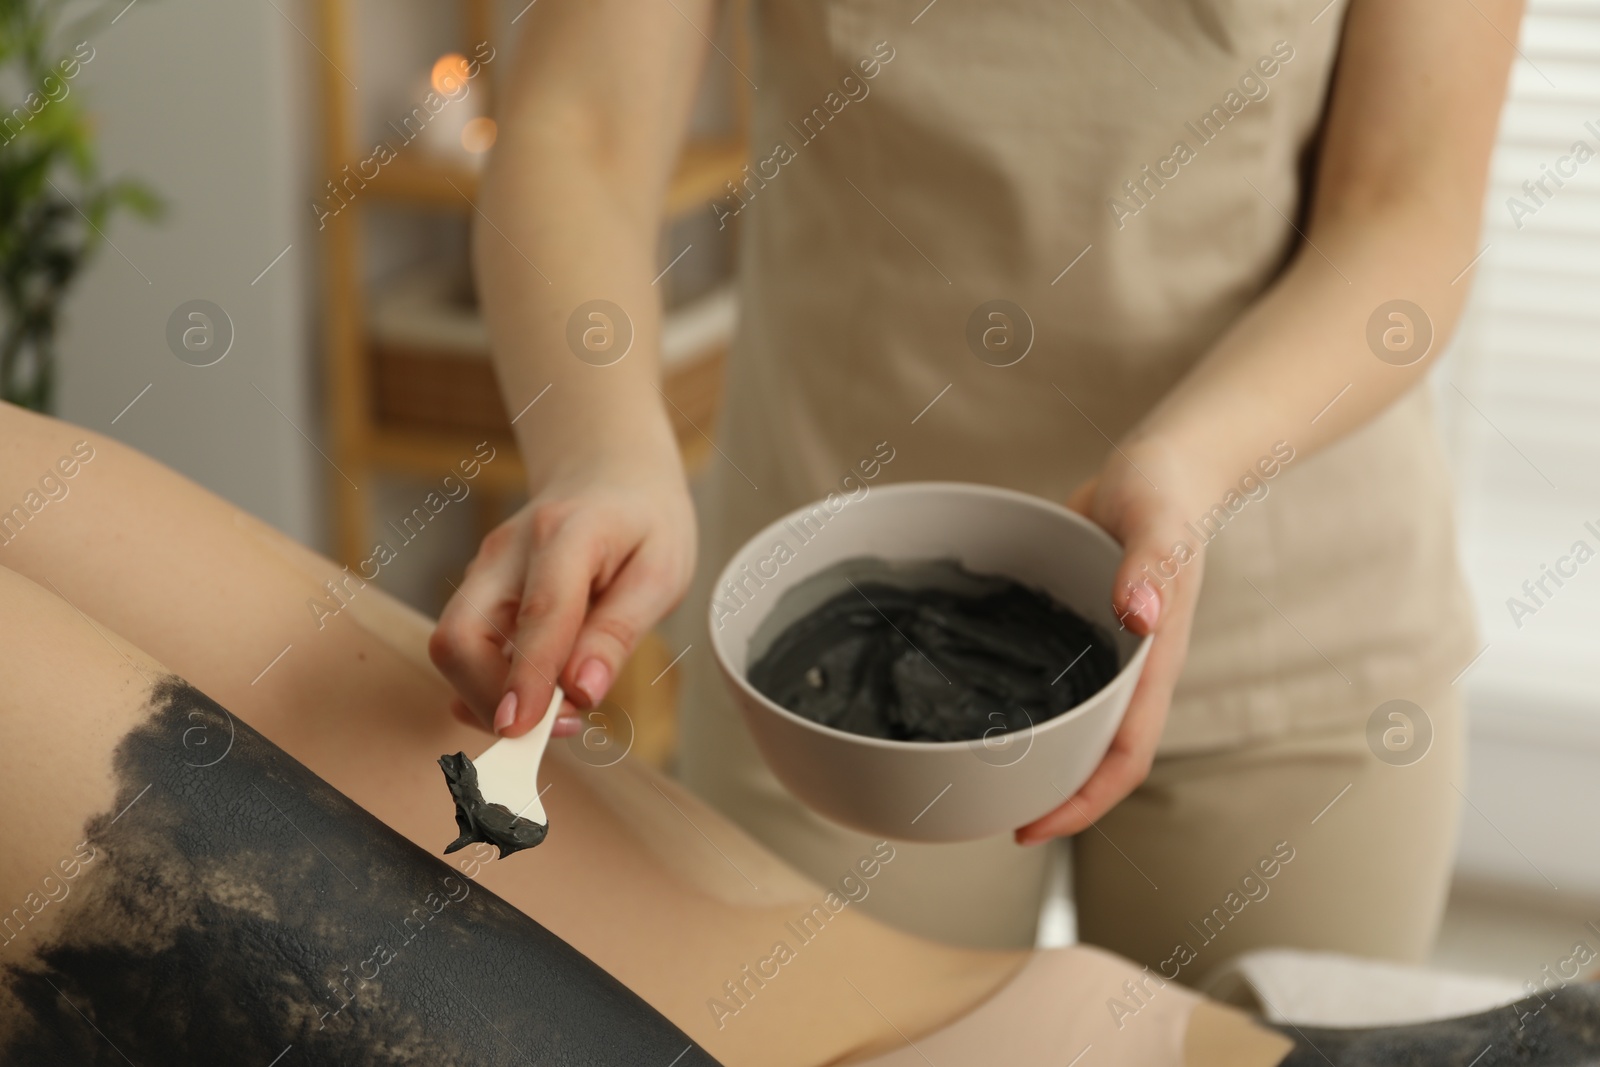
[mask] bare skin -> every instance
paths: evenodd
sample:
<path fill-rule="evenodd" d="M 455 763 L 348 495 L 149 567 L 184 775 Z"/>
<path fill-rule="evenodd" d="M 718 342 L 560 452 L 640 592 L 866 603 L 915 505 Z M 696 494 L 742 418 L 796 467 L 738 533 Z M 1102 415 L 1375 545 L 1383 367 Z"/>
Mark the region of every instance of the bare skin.
<path fill-rule="evenodd" d="M 693 564 L 694 524 L 657 390 L 658 299 L 649 284 L 664 190 L 715 13 L 711 0 L 641 7 L 619 1 L 542 6 L 529 12 L 483 197 L 474 253 L 501 386 L 514 413 L 549 384 L 550 396 L 516 430 L 529 470 L 532 503 L 483 544 L 474 578 L 443 614 L 431 647 L 436 661 L 479 720 L 511 735 L 532 728 L 558 679 L 580 707 L 596 703 L 637 641 L 683 596 Z M 1183 664 L 1203 572 L 1203 544 L 1176 579 L 1157 589 L 1143 574 L 1188 537 L 1183 524 L 1210 504 L 1275 441 L 1291 439 L 1302 457 L 1352 433 L 1417 384 L 1431 360 L 1400 368 L 1375 360 L 1364 341 L 1367 316 L 1397 295 L 1419 303 L 1433 322 L 1432 356 L 1443 350 L 1467 290 L 1455 280 L 1475 255 L 1487 168 L 1522 7 L 1520 0 L 1453 8 L 1419 0 L 1353 0 L 1349 7 L 1308 225 L 1288 269 L 1107 457 L 1103 468 L 1068 503 L 1110 531 L 1126 547 L 1112 602 L 1131 630 L 1157 637 L 1125 721 L 1097 773 L 1063 806 L 1016 832 L 1027 843 L 1079 833 L 1135 789 L 1148 775 Z M 637 332 L 632 352 L 616 366 L 598 369 L 575 359 L 564 341 L 568 312 L 599 296 L 625 307 Z M 506 660 L 496 626 L 525 653 Z"/>
<path fill-rule="evenodd" d="M 0 547 L 0 634 L 11 653 L 0 663 L 1 741 L 10 752 L 71 753 L 70 765 L 45 757 L 0 782 L 0 804 L 23 805 L 0 832 L 10 862 L 0 872 L 0 899 L 19 899 L 33 889 L 31 875 L 70 853 L 88 816 L 108 808 L 110 751 L 139 715 L 153 677 L 175 670 L 405 837 L 435 854 L 455 833 L 434 757 L 458 749 L 477 754 L 489 742 L 482 732 L 436 714 L 449 688 L 425 662 L 427 621 L 366 585 L 320 631 L 307 603 L 339 569 L 140 455 L 104 438 L 6 406 L 0 408 L 0 500 L 19 500 L 81 440 L 95 453 L 67 483 L 70 488 Z M 726 1064 L 840 1064 L 888 1050 L 957 1019 L 1005 984 L 1025 962 L 1027 953 L 957 950 L 898 933 L 848 908 L 785 974 L 781 992 L 718 1028 L 705 1004 L 742 966 L 767 954 L 788 920 L 825 894 L 671 782 L 628 760 L 603 768 L 587 766 L 556 745 L 543 775 L 553 830 L 548 842 L 510 862 L 485 862 L 468 852 L 455 858 L 464 871 L 602 965 Z M 1276 1063 L 1286 1046 L 1236 1012 L 1207 1007 L 1189 1036 L 1189 1062 Z"/>
<path fill-rule="evenodd" d="M 361 623 L 362 600 L 383 601 L 370 585 L 320 631 L 306 600 L 328 600 L 319 583 L 340 571 L 175 475 L 114 443 L 7 407 L 3 411 L 3 500 L 17 499 L 77 441 L 90 438 L 97 454 L 71 482 L 71 495 L 46 509 L 3 550 L 4 565 L 58 593 L 100 626 L 123 636 L 212 697 L 401 834 L 436 854 L 456 833 L 434 758 L 449 751 L 481 752 L 491 738 L 437 713 L 449 689 L 418 657 L 427 622 L 410 627 L 409 656 Z M 786 978 L 785 1013 L 751 1017 L 715 1031 L 704 1002 L 746 963 L 767 955 L 787 920 L 821 893 L 676 786 L 629 761 L 602 770 L 559 758 L 547 761 L 552 836 L 520 862 L 490 863 L 475 878 L 577 947 L 727 1062 L 823 1063 L 883 1043 L 884 1021 L 832 976 L 849 973 L 900 1025 L 921 1031 L 937 1025 L 993 991 L 1021 964 L 1019 955 L 951 952 L 844 913 L 858 932 L 815 945 L 815 965 Z M 398 616 L 388 633 L 402 629 L 406 612 L 385 603 L 376 613 Z M 803 1022 L 821 1013 L 830 1019 L 826 1031 Z"/>

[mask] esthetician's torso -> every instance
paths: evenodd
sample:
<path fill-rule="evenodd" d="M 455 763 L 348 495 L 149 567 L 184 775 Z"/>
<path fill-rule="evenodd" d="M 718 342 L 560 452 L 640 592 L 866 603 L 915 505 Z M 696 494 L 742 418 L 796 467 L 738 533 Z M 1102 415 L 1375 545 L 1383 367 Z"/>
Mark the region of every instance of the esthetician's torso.
<path fill-rule="evenodd" d="M 1294 0 L 938 0 L 761 0 L 752 13 L 755 44 L 751 183 L 715 209 L 742 227 L 741 321 L 705 503 L 699 587 L 687 602 L 698 616 L 725 557 L 772 518 L 873 469 L 872 485 L 915 479 L 983 481 L 1062 500 L 1275 277 L 1297 239 L 1290 221 L 1301 213 L 1303 158 L 1321 119 L 1344 8 Z M 1210 543 L 1191 650 L 1163 745 L 1168 754 L 1350 722 L 1387 698 L 1411 695 L 1462 668 L 1474 652 L 1469 610 L 1456 565 L 1447 476 L 1424 392 L 1415 391 L 1363 430 L 1314 457 L 1295 457 L 1235 506 Z M 1012 366 L 977 357 L 967 340 L 973 310 L 994 299 L 1020 305 L 1032 323 L 1032 348 Z"/>

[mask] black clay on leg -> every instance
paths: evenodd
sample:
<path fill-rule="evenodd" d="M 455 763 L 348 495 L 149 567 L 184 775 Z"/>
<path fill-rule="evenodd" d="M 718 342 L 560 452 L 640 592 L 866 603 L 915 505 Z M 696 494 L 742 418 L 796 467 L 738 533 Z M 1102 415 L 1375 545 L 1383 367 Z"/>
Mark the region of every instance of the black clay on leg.
<path fill-rule="evenodd" d="M 512 1064 L 708 1067 L 716 1062 L 629 990 L 528 917 L 397 834 L 193 688 L 175 678 L 157 686 L 150 718 L 124 738 L 116 751 L 117 803 L 86 826 L 94 857 L 61 907 L 53 937 L 31 957 L 5 960 L 0 1062 L 12 1067 L 39 1065 L 379 1064 L 442 1067 Z"/>
<path fill-rule="evenodd" d="M 1582 982 L 1532 996 L 1503 1007 L 1465 1017 L 1413 1025 L 1359 1029 L 1276 1027 L 1297 1045 L 1280 1067 L 1436 1067 L 1589 1067 L 1600 1064 L 1600 985 Z"/>

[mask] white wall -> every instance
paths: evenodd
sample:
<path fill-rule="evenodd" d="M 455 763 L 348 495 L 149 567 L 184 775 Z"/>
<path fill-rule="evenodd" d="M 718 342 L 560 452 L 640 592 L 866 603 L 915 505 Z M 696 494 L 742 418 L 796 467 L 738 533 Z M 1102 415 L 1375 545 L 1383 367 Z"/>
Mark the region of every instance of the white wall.
<path fill-rule="evenodd" d="M 1600 904 L 1600 857 L 1593 846 L 1600 826 L 1600 719 L 1592 705 L 1530 704 L 1522 689 L 1509 692 L 1483 686 L 1471 694 L 1472 732 L 1468 793 L 1472 803 L 1463 814 L 1462 842 L 1457 864 L 1458 879 L 1548 898 L 1552 906 L 1571 913 Z"/>
<path fill-rule="evenodd" d="M 330 469 L 288 420 L 320 439 L 319 418 L 312 400 L 305 285 L 316 264 L 304 170 L 317 131 L 305 124 L 304 83 L 320 60 L 283 15 L 314 36 L 310 6 L 284 0 L 248 4 L 193 0 L 141 0 L 90 39 L 96 54 L 74 85 L 92 107 L 106 173 L 138 175 L 162 194 L 169 207 L 165 219 L 152 225 L 121 216 L 106 231 L 117 249 L 104 245 L 67 305 L 61 348 L 60 416 L 123 439 L 301 539 L 321 543 L 321 494 Z M 219 304 L 233 320 L 236 338 L 230 353 L 216 366 L 196 368 L 176 359 L 166 343 L 167 318 L 179 304 L 198 297 Z M 290 244 L 292 249 L 257 282 L 251 282 Z M 148 384 L 150 388 L 127 413 L 117 416 Z"/>

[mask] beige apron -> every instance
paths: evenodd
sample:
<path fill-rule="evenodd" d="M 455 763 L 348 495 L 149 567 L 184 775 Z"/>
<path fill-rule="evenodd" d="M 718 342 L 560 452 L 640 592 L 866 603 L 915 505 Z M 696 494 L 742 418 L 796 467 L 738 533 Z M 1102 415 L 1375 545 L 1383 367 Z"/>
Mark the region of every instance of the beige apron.
<path fill-rule="evenodd" d="M 859 850 L 858 838 L 801 809 L 768 774 L 716 676 L 704 633 L 710 581 L 727 557 L 766 522 L 833 489 L 863 461 L 893 449 L 876 482 L 941 479 L 994 483 L 1061 500 L 1102 463 L 1108 444 L 1156 403 L 1274 278 L 1298 239 L 1287 221 L 1302 208 L 1302 161 L 1322 115 L 1344 7 L 1300 0 L 908 0 L 763 0 L 754 7 L 752 178 L 714 210 L 742 226 L 741 316 L 715 455 L 704 488 L 699 580 L 679 621 L 698 652 L 685 657 L 681 772 L 687 783 L 815 877 L 832 878 Z M 1446 468 L 1420 388 L 1355 434 L 1315 456 L 1293 459 L 1211 541 L 1190 652 L 1162 746 L 1163 755 L 1221 749 L 1294 732 L 1349 728 L 1389 697 L 1432 689 L 1464 667 L 1477 649 L 1456 556 Z M 1041 854 L 999 841 L 936 848 L 899 867 L 905 892 L 874 894 L 903 924 L 971 940 L 1002 940 L 1032 929 Z M 1009 367 L 978 359 L 966 340 L 973 310 L 996 298 L 1022 306 L 1034 325 L 1032 349 Z M 975 907 L 992 917 L 951 918 Z"/>

